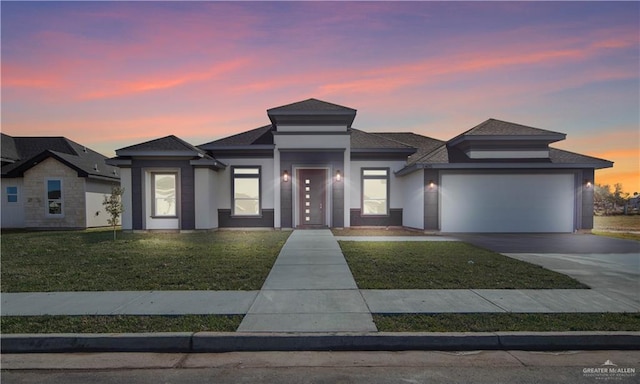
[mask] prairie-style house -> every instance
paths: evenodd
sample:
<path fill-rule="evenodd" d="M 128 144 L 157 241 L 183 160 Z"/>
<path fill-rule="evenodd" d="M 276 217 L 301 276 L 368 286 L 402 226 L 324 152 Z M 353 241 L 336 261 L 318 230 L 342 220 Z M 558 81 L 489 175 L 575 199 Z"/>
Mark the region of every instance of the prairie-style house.
<path fill-rule="evenodd" d="M 188 143 L 175 136 L 169 136 L 119 149 L 108 163 L 120 168 L 126 208 L 122 227 L 127 230 L 200 230 L 237 227 L 302 228 L 380 226 L 401 226 L 432 232 L 572 232 L 591 229 L 593 225 L 593 190 L 595 170 L 613 166 L 609 161 L 554 148 L 549 145 L 567 138 L 565 134 L 494 119 L 487 120 L 445 142 L 410 132 L 369 133 L 353 127 L 357 110 L 315 99 L 310 99 L 267 110 L 268 123 L 264 126 L 197 146 Z"/>

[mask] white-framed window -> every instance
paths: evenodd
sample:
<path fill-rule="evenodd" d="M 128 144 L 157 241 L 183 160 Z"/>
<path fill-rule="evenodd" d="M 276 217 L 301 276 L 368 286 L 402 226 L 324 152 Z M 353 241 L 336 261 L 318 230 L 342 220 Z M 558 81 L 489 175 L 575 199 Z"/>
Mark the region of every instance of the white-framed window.
<path fill-rule="evenodd" d="M 177 173 L 165 172 L 151 173 L 152 193 L 152 217 L 178 217 L 177 202 L 177 179 L 178 181 Z"/>
<path fill-rule="evenodd" d="M 7 186 L 6 189 L 7 202 L 10 203 L 18 203 L 19 199 L 18 191 L 18 187 L 16 186 Z"/>
<path fill-rule="evenodd" d="M 384 215 L 388 215 L 389 211 L 389 168 L 364 168 L 362 171 L 362 215 L 374 215 L 379 216 Z"/>
<path fill-rule="evenodd" d="M 64 201 L 63 190 L 63 183 L 61 179 L 46 179 L 46 212 L 48 216 L 52 216 L 56 217 L 63 216 Z"/>
<path fill-rule="evenodd" d="M 260 199 L 261 191 L 261 167 L 232 167 L 232 198 L 233 216 L 259 216 L 261 211 Z"/>

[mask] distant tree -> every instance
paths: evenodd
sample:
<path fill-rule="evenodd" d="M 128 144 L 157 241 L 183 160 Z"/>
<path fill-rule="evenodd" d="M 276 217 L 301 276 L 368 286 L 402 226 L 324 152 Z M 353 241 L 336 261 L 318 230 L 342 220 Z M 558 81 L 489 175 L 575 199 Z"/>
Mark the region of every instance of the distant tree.
<path fill-rule="evenodd" d="M 629 197 L 629 193 L 627 193 L 623 192 L 623 187 L 621 183 L 617 183 L 614 185 L 613 198 L 614 204 L 617 206 L 624 206 L 626 203 L 627 198 Z"/>
<path fill-rule="evenodd" d="M 594 190 L 594 211 L 601 214 L 608 215 L 609 213 L 612 199 L 611 198 L 612 196 L 609 185 L 604 185 L 596 184 Z"/>
<path fill-rule="evenodd" d="M 106 211 L 110 216 L 107 221 L 113 228 L 113 232 L 114 240 L 116 239 L 116 228 L 118 224 L 120 215 L 124 212 L 124 207 L 122 201 L 122 196 L 124 192 L 124 188 L 118 186 L 113 187 L 110 195 L 105 195 L 104 198 L 103 205 Z"/>

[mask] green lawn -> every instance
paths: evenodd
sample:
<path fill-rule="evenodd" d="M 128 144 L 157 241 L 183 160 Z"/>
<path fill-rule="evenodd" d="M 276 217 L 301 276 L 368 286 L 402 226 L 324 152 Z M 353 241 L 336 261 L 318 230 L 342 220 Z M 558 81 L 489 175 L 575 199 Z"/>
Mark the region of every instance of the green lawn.
<path fill-rule="evenodd" d="M 421 231 L 410 230 L 402 228 L 363 228 L 353 227 L 355 228 L 331 229 L 334 236 L 426 236 L 426 234 Z"/>
<path fill-rule="evenodd" d="M 617 215 L 613 216 L 594 216 L 594 230 L 601 231 L 607 230 L 622 231 L 640 231 L 640 215 Z"/>
<path fill-rule="evenodd" d="M 111 230 L 91 231 L 23 232 L 3 232 L 1 247 L 2 261 L 1 292 L 139 290 L 256 290 L 260 289 L 290 232 L 272 231 L 252 231 L 248 232 L 232 231 L 185 233 L 118 233 L 118 239 L 113 242 Z"/>
<path fill-rule="evenodd" d="M 618 238 L 628 240 L 640 241 L 640 234 L 630 232 L 640 232 L 640 215 L 618 215 L 614 216 L 594 216 L 594 228 L 592 233 L 597 235 Z"/>
<path fill-rule="evenodd" d="M 409 314 L 373 315 L 374 321 L 380 332 L 488 332 L 533 331 L 547 332 L 554 331 L 640 331 L 640 313 L 596 313 L 537 314 L 493 313 L 491 314 Z M 217 315 L 185 315 L 183 316 L 46 316 L 2 317 L 0 325 L 4 334 L 23 333 L 133 333 L 156 332 L 234 332 L 242 320 L 240 315 L 227 316 Z"/>
<path fill-rule="evenodd" d="M 359 288 L 364 289 L 562 289 L 589 288 L 576 280 L 565 275 L 548 270 L 538 266 L 520 261 L 480 248 L 461 242 L 365 242 L 339 241 L 340 245 Z"/>
<path fill-rule="evenodd" d="M 238 315 L 227 316 L 219 315 L 193 315 L 171 316 L 121 316 L 18 316 L 4 317 L 0 319 L 2 332 L 6 334 L 15 333 L 134 333 L 157 332 L 200 332 L 204 331 L 219 332 L 234 332 L 238 327 L 244 316 Z"/>
<path fill-rule="evenodd" d="M 640 331 L 640 313 L 579 313 L 543 314 L 491 313 L 493 314 L 411 314 L 373 315 L 374 321 L 380 332 L 482 332 L 535 331 L 545 332 L 554 331 Z"/>

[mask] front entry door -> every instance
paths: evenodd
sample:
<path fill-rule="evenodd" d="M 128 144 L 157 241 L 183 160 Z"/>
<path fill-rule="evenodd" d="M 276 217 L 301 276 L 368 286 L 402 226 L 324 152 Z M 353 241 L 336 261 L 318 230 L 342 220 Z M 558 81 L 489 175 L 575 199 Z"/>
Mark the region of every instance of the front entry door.
<path fill-rule="evenodd" d="M 326 170 L 322 169 L 302 169 L 298 171 L 299 207 L 299 226 L 325 226 L 326 182 Z"/>

